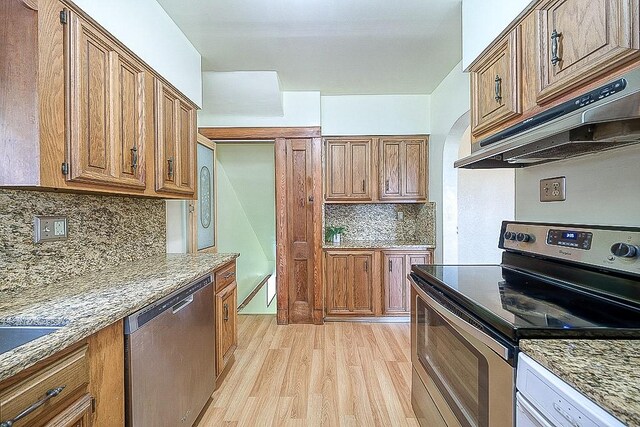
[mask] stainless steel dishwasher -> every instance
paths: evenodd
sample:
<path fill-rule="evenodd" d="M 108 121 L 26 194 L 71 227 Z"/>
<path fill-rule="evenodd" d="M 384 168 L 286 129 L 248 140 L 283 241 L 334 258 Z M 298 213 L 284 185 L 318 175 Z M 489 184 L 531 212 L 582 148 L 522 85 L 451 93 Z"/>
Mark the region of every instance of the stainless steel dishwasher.
<path fill-rule="evenodd" d="M 210 274 L 195 281 L 164 298 L 125 318 L 125 351 L 126 419 L 128 427 L 160 427 L 191 426 L 215 389 L 215 345 L 213 280 Z"/>

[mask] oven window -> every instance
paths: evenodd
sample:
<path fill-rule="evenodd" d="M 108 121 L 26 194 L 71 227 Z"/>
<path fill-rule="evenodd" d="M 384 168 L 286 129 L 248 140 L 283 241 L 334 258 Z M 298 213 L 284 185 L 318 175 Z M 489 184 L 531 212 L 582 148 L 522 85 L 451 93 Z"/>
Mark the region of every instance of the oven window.
<path fill-rule="evenodd" d="M 479 427 L 488 426 L 488 367 L 487 362 L 483 355 L 437 313 L 428 306 L 421 298 L 417 298 L 417 357 L 446 400 L 460 422 L 464 426 Z"/>

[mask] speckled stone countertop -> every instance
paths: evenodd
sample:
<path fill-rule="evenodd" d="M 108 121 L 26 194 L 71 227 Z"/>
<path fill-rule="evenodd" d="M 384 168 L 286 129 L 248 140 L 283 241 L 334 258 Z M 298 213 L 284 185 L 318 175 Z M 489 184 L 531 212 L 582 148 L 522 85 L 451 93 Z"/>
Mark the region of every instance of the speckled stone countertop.
<path fill-rule="evenodd" d="M 323 249 L 395 249 L 418 250 L 426 250 L 435 248 L 435 245 L 423 244 L 414 241 L 394 240 L 344 240 L 340 244 L 326 243 L 328 242 L 323 243 Z"/>
<path fill-rule="evenodd" d="M 199 254 L 195 255 L 169 254 L 124 264 L 97 272 L 83 275 L 61 282 L 39 287 L 33 287 L 16 291 L 7 290 L 0 292 L 0 323 L 11 325 L 65 325 L 59 330 L 0 355 L 0 380 L 7 378 L 51 355 L 79 341 L 180 288 L 195 279 L 237 258 L 239 254 Z"/>
<path fill-rule="evenodd" d="M 521 350 L 624 423 L 630 426 L 640 426 L 640 340 L 520 340 Z"/>

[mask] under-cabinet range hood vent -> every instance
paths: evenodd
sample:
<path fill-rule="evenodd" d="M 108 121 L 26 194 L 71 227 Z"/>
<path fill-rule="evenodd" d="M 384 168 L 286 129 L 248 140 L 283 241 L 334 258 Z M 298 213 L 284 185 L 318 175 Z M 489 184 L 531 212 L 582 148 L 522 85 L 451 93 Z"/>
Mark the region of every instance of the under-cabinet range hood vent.
<path fill-rule="evenodd" d="M 583 94 L 506 129 L 488 138 L 474 143 L 471 155 L 455 162 L 455 167 L 474 169 L 505 168 L 515 168 L 564 159 L 620 147 L 640 142 L 640 67 L 599 88 Z"/>

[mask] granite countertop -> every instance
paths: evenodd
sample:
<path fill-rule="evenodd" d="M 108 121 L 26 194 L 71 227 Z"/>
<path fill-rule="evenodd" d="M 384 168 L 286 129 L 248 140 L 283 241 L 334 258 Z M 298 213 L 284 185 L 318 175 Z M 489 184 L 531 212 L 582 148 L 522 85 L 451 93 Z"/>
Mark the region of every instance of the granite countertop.
<path fill-rule="evenodd" d="M 419 243 L 414 241 L 398 240 L 342 240 L 340 244 L 336 244 L 325 242 L 323 244 L 323 249 L 395 249 L 418 250 L 426 250 L 435 248 L 434 245 Z"/>
<path fill-rule="evenodd" d="M 65 325 L 58 330 L 0 355 L 0 380 L 7 378 L 51 355 L 83 339 L 182 287 L 191 281 L 237 258 L 240 254 L 168 254 L 124 264 L 97 272 L 75 277 L 59 283 L 17 291 L 6 290 L 0 291 L 0 323 L 10 325 Z"/>
<path fill-rule="evenodd" d="M 640 340 L 520 340 L 520 349 L 526 354 L 548 369 L 624 423 L 631 426 L 640 426 L 640 355 Z"/>

